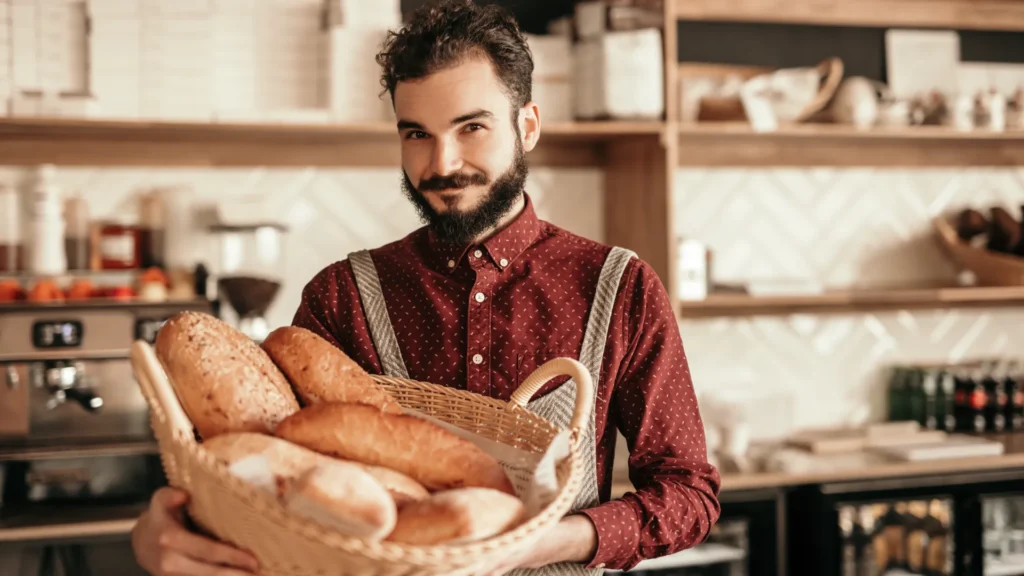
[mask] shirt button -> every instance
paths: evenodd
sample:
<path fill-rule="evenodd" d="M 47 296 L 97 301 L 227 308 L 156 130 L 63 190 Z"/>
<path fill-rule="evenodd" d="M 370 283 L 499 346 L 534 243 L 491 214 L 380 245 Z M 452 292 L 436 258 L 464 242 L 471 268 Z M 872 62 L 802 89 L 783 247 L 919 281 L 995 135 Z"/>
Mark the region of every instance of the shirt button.
<path fill-rule="evenodd" d="M 473 254 L 475 258 L 481 258 L 483 254 L 481 250 L 475 250 Z"/>
<path fill-rule="evenodd" d="M 457 263 L 453 260 L 449 260 L 448 263 L 448 267 L 450 268 L 454 268 L 456 264 Z"/>
<path fill-rule="evenodd" d="M 508 260 L 504 258 L 502 258 L 499 263 L 501 267 L 505 267 L 508 266 Z"/>
<path fill-rule="evenodd" d="M 482 355 L 478 354 L 475 354 L 472 358 L 473 363 L 477 365 L 478 365 L 482 364 L 484 359 L 483 359 Z"/>
<path fill-rule="evenodd" d="M 475 296 L 475 300 L 479 303 L 480 303 L 484 302 L 486 298 L 484 294 L 482 292 L 478 292 Z"/>

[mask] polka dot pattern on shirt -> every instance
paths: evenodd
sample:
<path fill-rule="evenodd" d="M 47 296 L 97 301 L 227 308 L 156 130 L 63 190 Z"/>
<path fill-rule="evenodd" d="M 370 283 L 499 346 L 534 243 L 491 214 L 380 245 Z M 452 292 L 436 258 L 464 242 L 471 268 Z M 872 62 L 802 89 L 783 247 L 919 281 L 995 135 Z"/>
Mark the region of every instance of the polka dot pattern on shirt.
<path fill-rule="evenodd" d="M 390 316 L 410 377 L 507 400 L 521 382 L 546 361 L 563 355 L 577 360 L 601 268 L 611 248 L 574 235 L 537 218 L 528 195 L 525 210 L 513 223 L 480 245 L 456 246 L 440 243 L 425 227 L 399 241 L 372 251 Z M 719 473 L 707 461 L 702 424 L 680 335 L 667 293 L 651 266 L 634 258 L 622 278 L 610 326 L 595 403 L 596 472 L 602 505 L 584 511 L 598 530 L 598 550 L 590 565 L 625 570 L 644 559 L 672 553 L 702 542 L 718 516 Z M 349 263 L 345 260 L 325 268 L 307 285 L 293 324 L 310 329 L 333 342 L 371 373 L 382 373 Z M 629 474 L 638 491 L 609 502 L 617 428 L 630 444 Z M 564 378 L 546 384 L 537 398 L 563 383 Z"/>

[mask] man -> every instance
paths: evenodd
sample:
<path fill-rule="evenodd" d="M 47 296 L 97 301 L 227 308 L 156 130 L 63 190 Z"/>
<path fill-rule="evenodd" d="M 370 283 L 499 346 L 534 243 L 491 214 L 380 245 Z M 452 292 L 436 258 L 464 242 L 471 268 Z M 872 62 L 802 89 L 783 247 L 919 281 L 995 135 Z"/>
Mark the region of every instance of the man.
<path fill-rule="evenodd" d="M 525 154 L 535 147 L 541 133 L 541 112 L 531 100 L 532 56 L 513 18 L 499 7 L 474 5 L 462 0 L 420 10 L 405 29 L 390 36 L 378 58 L 398 119 L 405 192 L 429 225 L 397 242 L 328 266 L 307 284 L 293 324 L 310 329 L 341 348 L 367 370 L 453 386 L 507 401 L 522 381 L 548 359 L 565 356 L 577 358 L 591 371 L 597 391 L 595 409 L 584 434 L 587 448 L 584 486 L 571 514 L 526 552 L 493 569 L 496 575 L 517 568 L 543 568 L 535 573 L 588 574 L 606 568 L 628 569 L 642 560 L 672 553 L 702 542 L 718 518 L 719 473 L 707 462 L 703 429 L 676 321 L 664 287 L 650 266 L 630 253 L 583 239 L 538 219 L 524 189 L 527 172 Z M 236 576 L 258 570 L 251 555 L 187 532 L 181 524 L 185 494 L 167 488 L 158 492 L 133 533 L 133 545 L 141 565 L 155 574 L 212 574 Z M 569 382 L 553 381 L 538 393 L 529 407 L 565 427 L 575 393 Z M 609 502 L 616 429 L 628 439 L 630 476 L 638 491 Z"/>

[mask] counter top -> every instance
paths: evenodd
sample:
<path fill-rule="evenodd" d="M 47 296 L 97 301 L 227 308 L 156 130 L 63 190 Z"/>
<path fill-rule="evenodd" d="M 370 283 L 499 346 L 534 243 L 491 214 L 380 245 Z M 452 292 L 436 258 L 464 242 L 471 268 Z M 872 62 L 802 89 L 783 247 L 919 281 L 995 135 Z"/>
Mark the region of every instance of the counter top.
<path fill-rule="evenodd" d="M 889 460 L 876 454 L 865 452 L 823 458 L 820 464 L 798 472 L 769 472 L 746 474 L 722 474 L 722 491 L 736 491 L 777 488 L 791 486 L 877 479 L 949 474 L 967 471 L 986 471 L 1006 469 L 1024 468 L 1024 433 L 986 436 L 1004 441 L 1005 451 L 1002 455 L 910 462 Z M 634 489 L 628 479 L 618 477 L 612 486 L 612 499 Z"/>

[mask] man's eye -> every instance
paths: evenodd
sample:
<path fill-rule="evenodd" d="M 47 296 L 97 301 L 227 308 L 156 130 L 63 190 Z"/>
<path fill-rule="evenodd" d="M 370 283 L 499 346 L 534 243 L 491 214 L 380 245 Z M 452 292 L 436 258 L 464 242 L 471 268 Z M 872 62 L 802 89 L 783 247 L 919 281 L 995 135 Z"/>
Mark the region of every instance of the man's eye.
<path fill-rule="evenodd" d="M 463 129 L 467 132 L 473 132 L 484 129 L 484 126 L 480 124 L 474 124 L 469 124 Z"/>
<path fill-rule="evenodd" d="M 421 139 L 427 137 L 426 133 L 421 131 L 414 131 L 407 132 L 406 137 L 408 139 Z"/>

